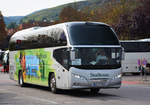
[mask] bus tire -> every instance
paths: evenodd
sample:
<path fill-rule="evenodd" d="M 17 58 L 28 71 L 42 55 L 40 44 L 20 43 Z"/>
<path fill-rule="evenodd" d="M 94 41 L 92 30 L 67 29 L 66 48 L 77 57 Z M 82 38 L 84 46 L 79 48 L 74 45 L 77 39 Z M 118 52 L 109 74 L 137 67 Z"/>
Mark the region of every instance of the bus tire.
<path fill-rule="evenodd" d="M 98 88 L 93 88 L 90 90 L 91 94 L 99 94 L 97 93 L 101 90 Z"/>
<path fill-rule="evenodd" d="M 49 82 L 49 86 L 52 93 L 57 93 L 58 91 L 57 87 L 56 86 L 56 79 L 54 74 L 53 72 L 49 78 L 50 79 Z"/>
<path fill-rule="evenodd" d="M 19 72 L 18 78 L 18 82 L 19 86 L 24 87 L 25 85 L 23 78 L 23 75 L 21 69 Z"/>

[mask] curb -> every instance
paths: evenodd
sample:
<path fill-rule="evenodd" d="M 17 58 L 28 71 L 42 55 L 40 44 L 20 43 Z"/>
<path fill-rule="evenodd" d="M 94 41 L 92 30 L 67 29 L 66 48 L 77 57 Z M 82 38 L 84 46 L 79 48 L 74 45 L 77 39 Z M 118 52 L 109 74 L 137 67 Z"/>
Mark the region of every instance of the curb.
<path fill-rule="evenodd" d="M 126 84 L 130 85 L 141 84 L 142 86 L 142 84 L 146 85 L 150 85 L 150 81 L 146 80 L 148 81 L 122 81 L 122 84 Z"/>

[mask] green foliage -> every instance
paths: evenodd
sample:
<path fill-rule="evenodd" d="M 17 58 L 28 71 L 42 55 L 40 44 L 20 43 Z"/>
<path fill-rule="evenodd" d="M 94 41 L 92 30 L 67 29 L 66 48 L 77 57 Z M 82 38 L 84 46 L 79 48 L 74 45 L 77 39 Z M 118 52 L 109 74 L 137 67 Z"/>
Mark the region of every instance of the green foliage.
<path fill-rule="evenodd" d="M 121 16 L 127 13 L 129 13 L 129 14 L 136 8 L 136 4 L 135 0 L 130 1 L 128 0 L 120 0 L 119 2 L 116 0 L 113 1 L 105 5 L 105 8 L 101 9 L 102 13 L 101 12 L 101 17 L 100 21 L 104 22 L 111 25 L 115 24 L 119 22 Z"/>
<path fill-rule="evenodd" d="M 141 38 L 150 37 L 150 32 L 148 28 L 150 24 L 150 11 L 149 4 L 150 6 L 150 1 L 148 0 L 86 0 L 88 1 L 84 1 L 73 3 L 67 4 L 53 8 L 46 9 L 44 10 L 38 11 L 29 15 L 22 19 L 23 24 L 25 22 L 34 23 L 35 21 L 39 21 L 43 22 L 47 21 L 48 22 L 54 21 L 53 24 L 57 23 L 71 21 L 94 21 L 107 23 L 113 27 L 117 33 L 119 37 L 119 39 L 136 39 Z"/>
<path fill-rule="evenodd" d="M 5 29 L 5 25 L 4 21 L 3 16 L 1 13 L 0 11 L 0 44 L 4 43 L 1 41 L 5 41 L 4 40 L 6 37 L 7 33 Z M 0 46 L 1 48 L 1 44 Z"/>
<path fill-rule="evenodd" d="M 43 19 L 46 19 L 47 21 L 58 20 L 59 20 L 60 13 L 63 9 L 64 8 L 68 6 L 69 6 L 78 10 L 78 11 L 82 11 L 85 10 L 83 9 L 87 7 L 90 9 L 88 10 L 93 10 L 93 9 L 101 7 L 99 6 L 104 4 L 103 3 L 110 1 L 112 0 L 87 0 L 85 1 L 76 2 L 76 5 L 75 3 L 71 3 L 59 6 L 52 8 L 50 8 L 38 11 L 24 17 L 21 21 L 21 23 L 25 23 L 30 21 L 29 20 L 39 21 L 43 21 Z"/>
<path fill-rule="evenodd" d="M 10 29 L 15 29 L 17 26 L 18 25 L 14 22 L 10 22 L 12 23 L 8 24 L 7 28 Z"/>
<path fill-rule="evenodd" d="M 117 17 L 114 13 L 114 16 L 119 19 L 116 19 L 119 21 L 114 21 L 112 24 L 114 27 L 118 35 L 121 40 L 131 40 L 145 38 L 149 38 L 150 36 L 150 32 L 148 27 L 150 26 L 150 11 L 149 11 L 150 9 L 149 4 L 150 6 L 150 1 L 148 0 L 139 1 L 135 0 L 137 1 L 132 1 L 128 2 L 124 0 L 122 0 L 123 4 L 120 9 L 119 11 L 122 11 L 121 14 L 120 13 Z M 118 8 L 118 7 L 119 6 L 115 7 Z"/>
<path fill-rule="evenodd" d="M 31 14 L 24 17 L 21 21 L 23 23 L 24 23 L 28 22 L 32 20 L 37 21 L 43 21 L 44 19 L 48 21 L 54 20 L 58 20 L 58 16 L 62 9 L 63 7 L 64 9 L 64 4 L 63 6 L 55 7 L 56 8 L 45 9 Z"/>

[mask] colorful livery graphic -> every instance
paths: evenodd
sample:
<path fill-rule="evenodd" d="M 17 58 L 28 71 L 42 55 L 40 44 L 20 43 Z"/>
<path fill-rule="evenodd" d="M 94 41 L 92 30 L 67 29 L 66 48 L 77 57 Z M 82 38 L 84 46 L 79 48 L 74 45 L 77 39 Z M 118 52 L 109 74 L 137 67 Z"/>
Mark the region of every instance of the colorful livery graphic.
<path fill-rule="evenodd" d="M 57 93 L 58 89 L 91 89 L 91 92 L 97 93 L 101 88 L 120 88 L 121 84 L 121 66 L 122 52 L 122 48 L 115 33 L 111 27 L 103 23 L 95 22 L 67 22 L 69 23 L 64 23 L 46 27 L 35 27 L 17 32 L 11 37 L 9 45 L 9 51 L 10 49 L 9 57 L 10 65 L 9 63 L 10 69 L 10 79 L 17 80 L 20 86 L 23 86 L 27 84 L 35 84 L 43 86 L 48 86 L 52 92 Z"/>
<path fill-rule="evenodd" d="M 47 52 L 42 49 L 32 49 L 34 50 L 30 50 L 18 51 L 16 55 L 15 54 L 16 70 L 15 78 L 17 81 L 19 70 L 22 70 L 22 74 L 24 82 L 33 83 L 35 83 L 41 85 L 47 85 L 47 86 L 49 85 L 45 82 L 43 82 L 48 80 L 48 76 L 45 75 L 48 74 L 50 72 L 50 68 L 49 68 L 52 63 L 50 61 L 50 52 L 47 51 Z M 48 70 L 45 70 L 46 69 Z"/>

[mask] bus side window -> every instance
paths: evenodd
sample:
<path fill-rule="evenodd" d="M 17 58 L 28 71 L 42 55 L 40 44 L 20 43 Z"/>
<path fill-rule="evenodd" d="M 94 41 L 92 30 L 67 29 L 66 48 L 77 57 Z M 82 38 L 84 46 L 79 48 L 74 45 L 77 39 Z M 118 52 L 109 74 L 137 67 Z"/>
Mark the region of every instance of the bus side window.
<path fill-rule="evenodd" d="M 69 56 L 67 55 L 69 55 L 67 49 L 65 48 L 61 49 L 58 49 L 54 50 L 54 55 L 53 55 L 57 62 L 59 62 L 64 68 L 68 69 L 68 65 L 69 61 L 67 60 L 69 60 Z"/>

